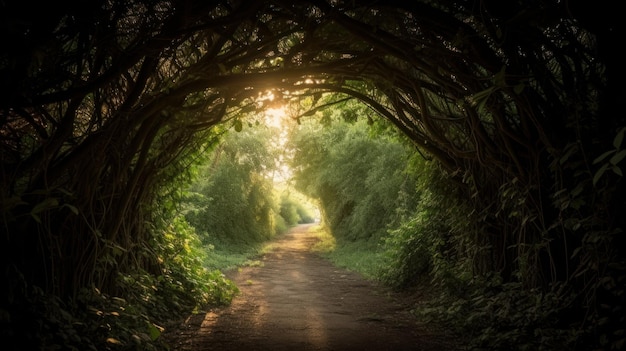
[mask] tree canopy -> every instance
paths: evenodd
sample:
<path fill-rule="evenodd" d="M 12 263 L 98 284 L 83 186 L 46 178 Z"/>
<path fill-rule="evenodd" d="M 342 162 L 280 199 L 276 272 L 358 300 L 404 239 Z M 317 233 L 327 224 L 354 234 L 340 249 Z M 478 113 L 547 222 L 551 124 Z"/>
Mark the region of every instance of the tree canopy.
<path fill-rule="evenodd" d="M 2 298 L 2 308 L 12 316 L 20 313 L 14 296 L 27 295 L 23 286 L 35 287 L 62 299 L 75 299 L 85 287 L 115 295 L 120 289 L 118 274 L 139 269 L 156 275 L 163 271 L 151 243 L 167 213 L 167 185 L 183 177 L 194 157 L 211 146 L 216 127 L 232 126 L 240 130 L 245 113 L 289 101 L 306 101 L 302 117 L 350 99 L 358 100 L 401 130 L 426 157 L 435 159 L 473 208 L 482 230 L 471 245 L 488 248 L 476 273 L 497 272 L 505 281 L 519 283 L 523 288 L 548 290 L 557 286 L 578 292 L 576 304 L 587 309 L 592 325 L 618 345 L 624 332 L 623 293 L 626 265 L 624 261 L 624 187 L 622 177 L 624 114 L 619 112 L 624 94 L 624 66 L 618 53 L 625 29 L 617 5 L 610 2 L 540 1 L 451 0 L 389 1 L 228 1 L 113 0 L 35 4 L 25 0 L 0 4 L 2 39 L 0 55 L 0 173 L 2 214 L 0 244 L 3 280 L 10 282 Z"/>

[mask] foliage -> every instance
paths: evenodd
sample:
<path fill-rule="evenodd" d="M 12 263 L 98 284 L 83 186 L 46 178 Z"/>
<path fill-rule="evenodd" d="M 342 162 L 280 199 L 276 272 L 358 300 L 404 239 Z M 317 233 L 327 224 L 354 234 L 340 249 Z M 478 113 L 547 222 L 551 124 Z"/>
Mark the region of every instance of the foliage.
<path fill-rule="evenodd" d="M 380 134 L 364 120 L 343 123 L 340 116 L 345 110 L 352 111 L 354 116 L 358 116 L 357 105 L 353 104 L 348 106 L 326 111 L 329 126 L 311 123 L 305 126 L 292 137 L 294 152 L 291 166 L 294 170 L 295 186 L 302 192 L 319 199 L 325 222 L 336 237 L 342 240 L 370 240 L 377 241 L 385 232 L 388 226 L 398 219 L 398 213 L 404 207 L 413 205 L 403 201 L 407 199 L 401 195 L 411 190 L 413 181 L 403 170 L 403 163 L 410 153 L 409 149 L 393 136 L 380 129 Z M 385 124 L 381 120 L 376 124 Z"/>
<path fill-rule="evenodd" d="M 219 271 L 208 271 L 202 264 L 203 252 L 195 232 L 179 217 L 164 229 L 163 235 L 155 237 L 160 241 L 152 246 L 159 256 L 161 274 L 157 276 L 147 271 L 138 271 L 118 275 L 118 296 L 106 294 L 95 288 L 82 289 L 74 301 L 64 302 L 56 297 L 45 294 L 41 289 L 29 286 L 23 281 L 21 296 L 26 296 L 26 300 L 16 301 L 9 311 L 3 311 L 12 327 L 5 336 L 22 340 L 13 346 L 21 349 L 122 350 L 159 350 L 168 348 L 161 335 L 165 327 L 174 326 L 183 316 L 210 306 L 228 304 L 238 292 L 238 288 Z M 23 303 L 32 307 L 20 309 Z"/>
<path fill-rule="evenodd" d="M 469 276 L 492 277 L 503 284 L 503 296 L 573 294 L 575 298 L 546 298 L 562 309 L 577 311 L 572 318 L 585 333 L 580 348 L 621 348 L 624 344 L 625 229 L 622 131 L 626 123 L 622 108 L 626 72 L 620 53 L 624 27 L 618 2 L 527 1 L 493 1 L 467 2 L 453 0 L 377 3 L 358 1 L 305 2 L 137 1 L 45 3 L 35 12 L 28 2 L 3 2 L 0 9 L 4 42 L 0 57 L 0 229 L 1 279 L 7 282 L 0 309 L 17 319 L 39 288 L 47 298 L 68 304 L 86 289 L 97 289 L 104 296 L 116 296 L 124 289 L 119 277 L 141 271 L 158 278 L 160 263 L 150 246 L 161 231 L 151 227 L 161 216 L 160 205 L 176 206 L 160 198 L 176 191 L 177 174 L 184 173 L 225 124 L 242 131 L 244 114 L 286 101 L 304 101 L 306 109 L 297 113 L 296 120 L 357 98 L 387 120 L 444 169 L 455 202 L 474 211 L 465 219 L 477 230 L 440 236 L 433 244 L 441 254 L 433 265 L 434 273 L 451 287 L 462 287 Z M 307 161 L 324 163 L 323 154 L 345 165 L 354 160 L 355 169 L 340 169 L 351 177 L 340 179 L 334 170 L 317 174 L 302 185 L 317 191 L 332 229 L 350 239 L 386 236 L 384 226 L 393 218 L 389 198 L 380 198 L 386 206 L 378 210 L 359 186 L 381 186 L 376 179 L 364 177 L 369 162 L 381 168 L 387 160 L 349 152 L 369 144 L 338 127 L 337 134 L 327 133 L 325 140 L 308 140 Z M 412 210 L 395 213 L 401 238 L 425 221 L 417 208 L 417 219 L 411 223 Z M 366 113 L 344 109 L 345 120 L 363 119 Z M 377 230 L 372 230 L 351 213 L 372 217 Z M 271 205 L 256 208 L 262 221 L 268 221 Z M 268 189 L 259 187 L 245 195 L 261 199 Z M 330 153 L 334 139 L 348 148 Z M 415 258 L 420 249 L 410 248 L 405 252 Z M 325 178 L 325 185 L 309 181 Z"/>
<path fill-rule="evenodd" d="M 287 225 L 294 225 L 299 223 L 301 219 L 297 207 L 295 203 L 285 196 L 282 196 L 280 206 L 280 215 L 285 221 Z"/>
<path fill-rule="evenodd" d="M 259 126 L 246 129 L 236 133 L 227 135 L 222 143 L 209 158 L 200 172 L 196 181 L 192 184 L 183 203 L 185 218 L 199 234 L 203 243 L 215 246 L 234 245 L 242 247 L 253 246 L 271 238 L 277 233 L 277 226 L 280 209 L 270 176 L 275 168 L 275 153 L 270 146 L 272 134 L 268 129 Z"/>
<path fill-rule="evenodd" d="M 239 132 L 228 134 L 199 167 L 195 179 L 187 188 L 180 200 L 180 207 L 185 219 L 201 239 L 204 250 L 208 253 L 203 258 L 204 266 L 222 270 L 244 265 L 253 256 L 258 255 L 263 248 L 264 242 L 278 234 L 286 232 L 293 225 L 313 220 L 309 209 L 303 205 L 303 200 L 278 189 L 273 182 L 272 176 L 276 170 L 279 153 L 275 141 L 278 132 L 269 126 L 251 125 L 247 128 L 242 128 Z"/>
<path fill-rule="evenodd" d="M 321 254 L 327 254 L 331 253 L 335 251 L 337 247 L 336 239 L 330 232 L 327 228 L 320 224 L 310 227 L 309 231 L 315 233 L 315 235 L 319 240 L 313 245 L 312 250 L 313 252 L 317 252 Z M 353 268 L 351 267 L 345 266 L 349 268 Z"/>
<path fill-rule="evenodd" d="M 382 280 L 392 286 L 405 288 L 417 283 L 426 284 L 430 289 L 429 300 L 420 302 L 415 311 L 422 319 L 435 321 L 446 326 L 468 340 L 468 348 L 480 350 L 542 349 L 549 350 L 557 348 L 573 349 L 584 333 L 572 321 L 573 312 L 571 305 L 574 296 L 564 284 L 556 285 L 548 292 L 541 289 L 524 287 L 520 282 L 506 282 L 499 273 L 484 269 L 490 251 L 489 247 L 480 246 L 480 236 L 485 230 L 479 225 L 478 212 L 471 209 L 463 197 L 454 196 L 456 185 L 449 180 L 435 164 L 417 158 L 413 170 L 420 171 L 420 181 L 417 189 L 420 199 L 416 213 L 396 229 L 390 231 L 384 242 L 390 269 L 382 274 Z"/>
<path fill-rule="evenodd" d="M 485 245 L 482 238 L 488 230 L 480 225 L 485 214 L 468 207 L 472 203 L 461 196 L 454 197 L 456 185 L 437 168 L 419 161 L 414 170 L 421 170 L 416 194 L 421 194 L 417 212 L 397 229 L 392 230 L 384 242 L 391 268 L 381 276 L 389 285 L 401 287 L 424 281 L 424 275 L 431 280 L 432 298 L 415 311 L 423 318 L 431 319 L 449 326 L 465 337 L 469 336 L 469 348 L 474 349 L 504 350 L 519 349 L 576 349 L 583 345 L 597 343 L 598 347 L 619 348 L 622 343 L 619 330 L 612 336 L 606 335 L 595 341 L 593 335 L 603 330 L 593 319 L 608 315 L 601 326 L 623 324 L 623 317 L 616 314 L 621 308 L 597 310 L 589 305 L 589 297 L 582 292 L 572 288 L 572 284 L 557 280 L 546 289 L 540 289 L 528 284 L 532 277 L 538 281 L 537 271 L 528 268 L 528 260 L 536 259 L 537 251 L 532 250 L 520 251 L 518 245 L 507 248 L 518 250 L 519 268 L 512 270 L 517 278 L 512 282 L 502 276 L 507 271 L 493 271 L 493 248 Z M 571 153 L 560 159 L 560 165 L 572 168 L 571 173 L 579 178 L 580 183 L 571 191 L 561 190 L 554 194 L 554 206 L 560 209 L 562 218 L 549 229 L 578 230 L 597 221 L 595 217 L 580 218 L 580 209 L 586 205 L 582 189 L 592 183 L 591 172 L 580 172 L 584 162 L 573 162 Z M 501 188 L 497 215 L 504 215 L 511 220 L 533 221 L 523 201 L 525 195 L 514 183 Z M 588 243 L 572 251 L 569 261 L 574 262 L 578 256 L 594 252 L 593 256 L 585 256 L 588 265 L 581 266 L 567 279 L 574 280 L 579 276 L 597 274 L 594 268 L 601 265 L 597 245 Z M 608 275 L 599 281 L 605 282 L 598 292 L 602 294 L 601 301 L 616 301 L 611 306 L 619 305 L 617 296 L 622 296 L 623 289 L 618 282 L 620 276 Z M 585 233 L 585 240 L 602 241 L 612 234 L 596 228 Z M 558 251 L 538 245 L 534 250 Z M 588 311 L 587 319 L 579 314 L 580 309 Z M 569 243 L 575 248 L 576 242 L 573 238 Z M 609 154 L 619 154 L 613 149 Z"/>
<path fill-rule="evenodd" d="M 310 212 L 312 211 L 303 205 L 298 199 L 293 197 L 288 193 L 282 193 L 280 200 L 280 215 L 288 226 L 292 226 L 298 224 L 305 224 L 314 222 L 314 215 Z"/>
<path fill-rule="evenodd" d="M 156 278 L 171 285 L 171 289 L 190 296 L 195 309 L 201 309 L 207 306 L 229 304 L 238 289 L 218 270 L 209 270 L 203 265 L 205 256 L 208 254 L 201 245 L 200 241 L 193 228 L 181 217 L 177 217 L 166 229 L 166 233 L 158 238 L 165 242 L 152 246 L 158 250 L 160 259 L 163 263 L 164 275 Z M 176 304 L 176 299 L 170 299 L 176 294 L 165 294 L 170 300 L 161 302 L 166 306 L 170 303 Z M 153 307 L 158 310 L 157 306 Z"/>
<path fill-rule="evenodd" d="M 328 227 L 321 224 L 311 227 L 309 230 L 315 233 L 319 240 L 311 249 L 329 260 L 335 265 L 352 271 L 357 272 L 367 279 L 378 280 L 380 276 L 380 272 L 385 269 L 387 262 L 379 247 L 375 243 L 363 241 L 345 242 L 337 243 L 337 239 L 332 234 Z"/>
<path fill-rule="evenodd" d="M 419 280 L 421 276 L 428 275 L 434 264 L 434 251 L 437 249 L 433 243 L 441 233 L 428 230 L 428 223 L 436 223 L 431 220 L 423 210 L 410 221 L 402 224 L 399 228 L 391 230 L 388 236 L 384 238 L 385 242 L 385 253 L 389 261 L 388 269 L 382 273 L 381 280 L 387 284 L 399 288 L 404 288 L 413 284 Z"/>

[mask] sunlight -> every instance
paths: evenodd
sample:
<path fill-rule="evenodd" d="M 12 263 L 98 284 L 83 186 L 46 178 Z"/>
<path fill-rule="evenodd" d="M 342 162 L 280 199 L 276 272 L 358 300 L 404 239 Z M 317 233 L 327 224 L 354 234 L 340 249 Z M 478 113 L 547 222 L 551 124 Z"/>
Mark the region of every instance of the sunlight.
<path fill-rule="evenodd" d="M 282 104 L 276 96 L 272 90 L 268 91 L 260 92 L 257 98 L 257 102 L 259 103 L 258 107 L 265 107 L 263 114 L 263 118 L 268 126 L 282 130 L 284 130 L 285 125 L 289 119 L 289 114 L 286 106 Z"/>
<path fill-rule="evenodd" d="M 265 109 L 265 117 L 267 125 L 277 128 L 282 129 L 284 128 L 284 124 L 288 121 L 288 116 L 285 107 L 281 105 L 281 107 L 271 108 Z"/>

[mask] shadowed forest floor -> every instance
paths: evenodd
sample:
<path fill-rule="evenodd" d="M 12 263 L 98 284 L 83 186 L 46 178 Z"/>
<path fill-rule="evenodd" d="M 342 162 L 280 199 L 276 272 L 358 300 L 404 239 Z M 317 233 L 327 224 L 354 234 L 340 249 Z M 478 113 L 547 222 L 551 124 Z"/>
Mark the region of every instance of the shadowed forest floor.
<path fill-rule="evenodd" d="M 409 312 L 416 297 L 393 292 L 364 279 L 358 274 L 339 268 L 310 250 L 318 239 L 309 229 L 311 225 L 300 225 L 275 241 L 272 245 L 273 250 L 259 258 L 261 264 L 226 273 L 237 284 L 241 292 L 228 307 L 215 308 L 204 314 L 192 315 L 177 329 L 166 335 L 173 350 L 244 350 L 248 351 L 263 350 L 281 351 L 286 350 L 375 350 L 379 351 L 386 350 L 459 350 L 459 346 L 419 321 Z"/>

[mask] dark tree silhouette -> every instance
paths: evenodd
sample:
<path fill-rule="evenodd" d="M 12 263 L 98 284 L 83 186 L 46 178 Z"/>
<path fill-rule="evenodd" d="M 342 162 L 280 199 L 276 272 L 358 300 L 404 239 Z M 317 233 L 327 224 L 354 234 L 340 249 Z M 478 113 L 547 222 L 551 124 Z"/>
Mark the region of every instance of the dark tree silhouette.
<path fill-rule="evenodd" d="M 157 274 L 160 265 L 149 249 L 151 232 L 147 224 L 158 215 L 158 200 L 164 187 L 185 167 L 186 156 L 198 150 L 206 133 L 218 124 L 237 119 L 239 112 L 265 108 L 260 96 L 269 90 L 286 100 L 330 92 L 362 101 L 394 124 L 450 173 L 475 209 L 483 231 L 472 238 L 473 244 L 491 248 L 475 264 L 487 272 L 495 272 L 528 288 L 550 289 L 556 285 L 578 292 L 576 305 L 586 309 L 576 318 L 611 319 L 614 330 L 623 330 L 624 318 L 618 307 L 603 312 L 599 305 L 623 306 L 625 267 L 623 255 L 624 188 L 622 178 L 624 114 L 619 112 L 624 94 L 624 67 L 617 52 L 624 30 L 616 5 L 610 2 L 530 1 L 384 1 L 125 1 L 112 0 L 34 5 L 27 1 L 0 4 L 2 36 L 0 59 L 0 150 L 2 279 L 8 283 L 0 304 L 13 315 L 24 283 L 64 299 L 75 297 L 83 287 L 94 287 L 111 294 L 118 294 L 117 273 L 140 268 Z M 114 253 L 115 264 L 105 259 Z"/>

